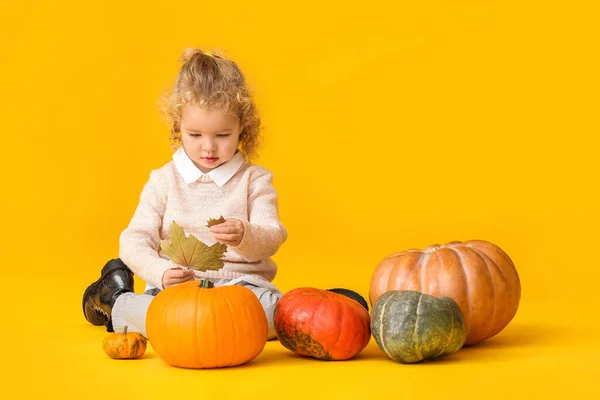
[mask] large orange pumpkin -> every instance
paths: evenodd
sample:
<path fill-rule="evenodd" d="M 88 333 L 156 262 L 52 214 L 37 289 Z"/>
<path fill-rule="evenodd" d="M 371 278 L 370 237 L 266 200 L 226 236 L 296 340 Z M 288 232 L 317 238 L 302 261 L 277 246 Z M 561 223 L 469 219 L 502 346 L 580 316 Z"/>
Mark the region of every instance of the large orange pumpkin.
<path fill-rule="evenodd" d="M 279 300 L 275 311 L 274 324 L 280 343 L 285 347 L 298 354 L 324 360 L 345 360 L 353 357 L 363 350 L 369 341 L 371 333 L 369 314 L 365 307 L 355 300 L 338 293 L 314 288 L 298 288 L 288 292 Z"/>
<path fill-rule="evenodd" d="M 263 351 L 268 335 L 268 322 L 264 311 L 258 299 L 248 288 L 239 285 L 215 287 L 209 281 L 190 281 L 161 290 L 150 304 L 147 315 L 146 326 L 147 335 L 154 350 L 163 360 L 174 366 L 190 368 L 214 368 L 240 365 L 253 359 Z"/>
<path fill-rule="evenodd" d="M 432 245 L 423 250 L 411 249 L 389 255 L 379 262 L 372 276 L 370 290 L 370 301 L 373 305 L 381 295 L 390 290 L 413 290 L 435 296 L 448 296 L 458 303 L 464 316 L 466 327 L 466 345 L 476 344 L 497 334 L 510 322 L 516 313 L 520 301 L 521 289 L 519 277 L 515 267 L 508 255 L 496 245 L 482 240 L 473 240 L 464 242 L 456 241 L 441 245 Z"/>

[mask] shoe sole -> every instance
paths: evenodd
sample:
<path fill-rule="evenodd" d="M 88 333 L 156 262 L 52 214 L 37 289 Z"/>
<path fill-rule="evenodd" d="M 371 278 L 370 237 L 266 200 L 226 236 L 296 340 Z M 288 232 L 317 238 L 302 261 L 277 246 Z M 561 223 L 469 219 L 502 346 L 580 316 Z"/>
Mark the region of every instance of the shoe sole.
<path fill-rule="evenodd" d="M 94 307 L 86 307 L 86 299 L 89 293 L 98 287 L 105 276 L 116 269 L 124 268 L 123 267 L 120 262 L 115 262 L 111 265 L 107 265 L 115 260 L 111 260 L 103 268 L 101 276 L 99 279 L 90 285 L 88 287 L 85 291 L 83 296 L 82 303 L 83 312 L 86 320 L 96 326 L 100 326 L 105 325 L 110 321 L 110 316 L 103 309 Z M 98 318 L 94 318 L 95 315 Z"/>

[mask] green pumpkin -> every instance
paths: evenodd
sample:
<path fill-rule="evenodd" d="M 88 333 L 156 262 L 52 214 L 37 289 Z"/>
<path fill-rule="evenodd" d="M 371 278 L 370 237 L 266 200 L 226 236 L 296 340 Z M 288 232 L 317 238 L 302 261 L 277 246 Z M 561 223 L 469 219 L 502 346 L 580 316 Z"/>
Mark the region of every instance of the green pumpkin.
<path fill-rule="evenodd" d="M 402 363 L 414 363 L 424 360 L 447 356 L 456 352 L 462 348 L 466 339 L 466 331 L 464 319 L 458 304 L 449 297 L 436 297 L 411 290 L 397 291 L 387 291 L 380 297 L 373 306 L 371 317 L 371 323 L 372 333 L 379 348 L 393 360 Z"/>

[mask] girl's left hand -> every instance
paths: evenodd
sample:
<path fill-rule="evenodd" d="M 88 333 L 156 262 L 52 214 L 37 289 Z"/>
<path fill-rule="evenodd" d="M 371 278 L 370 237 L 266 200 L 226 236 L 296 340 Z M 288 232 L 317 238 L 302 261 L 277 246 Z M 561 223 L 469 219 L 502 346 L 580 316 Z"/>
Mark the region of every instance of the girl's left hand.
<path fill-rule="evenodd" d="M 215 234 L 215 239 L 219 242 L 225 244 L 229 246 L 238 246 L 241 242 L 244 235 L 244 225 L 240 220 L 236 219 L 226 219 L 223 223 L 210 227 L 210 231 Z"/>

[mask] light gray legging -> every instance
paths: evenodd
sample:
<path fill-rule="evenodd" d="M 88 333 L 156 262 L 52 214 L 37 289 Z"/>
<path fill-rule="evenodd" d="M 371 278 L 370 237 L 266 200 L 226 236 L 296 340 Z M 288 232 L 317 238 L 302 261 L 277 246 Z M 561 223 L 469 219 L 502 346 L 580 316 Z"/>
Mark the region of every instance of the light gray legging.
<path fill-rule="evenodd" d="M 145 294 L 125 293 L 116 298 L 111 315 L 113 328 L 115 332 L 122 332 L 125 326 L 128 326 L 128 332 L 139 332 L 146 337 L 146 315 L 150 304 L 154 297 L 158 293 L 158 289 L 148 289 Z M 283 295 L 280 291 L 256 286 L 246 282 L 242 281 L 236 284 L 241 285 L 250 289 L 257 297 L 262 305 L 267 317 L 269 330 L 268 339 L 271 340 L 276 338 L 273 320 L 275 307 L 278 301 Z M 213 282 L 215 286 L 221 286 L 230 281 L 229 279 L 208 279 Z"/>

